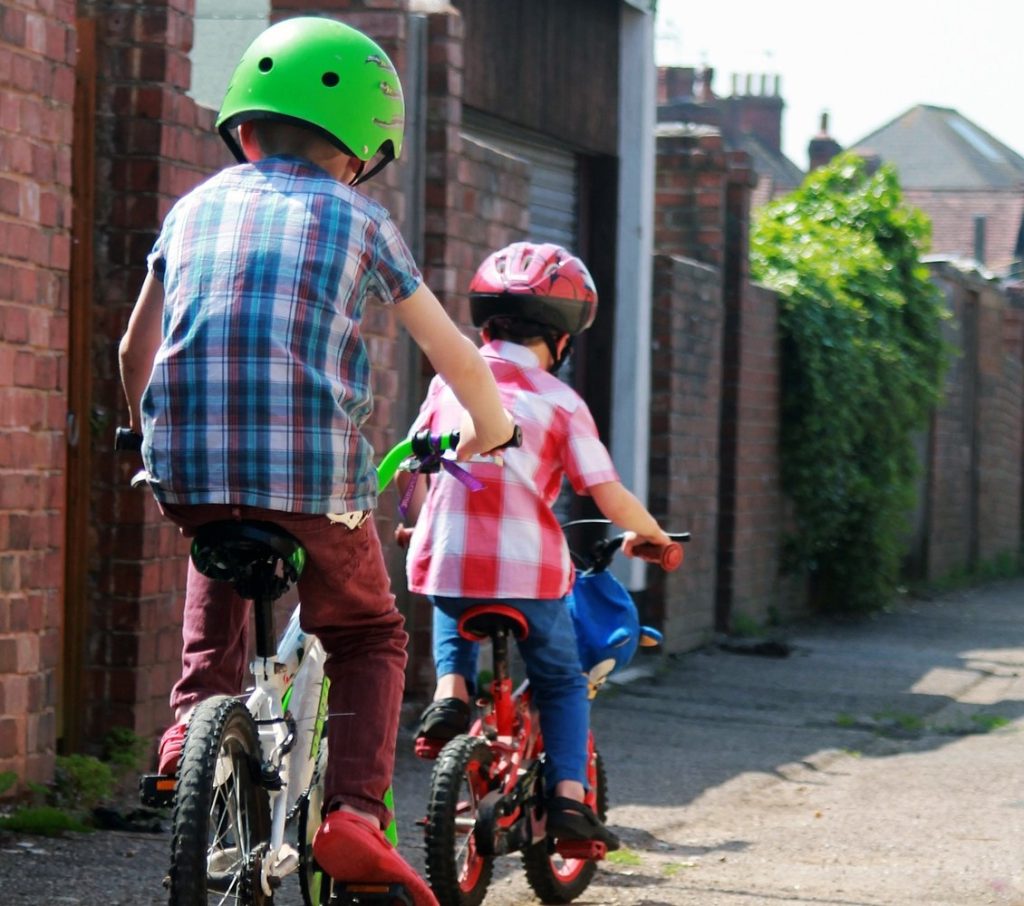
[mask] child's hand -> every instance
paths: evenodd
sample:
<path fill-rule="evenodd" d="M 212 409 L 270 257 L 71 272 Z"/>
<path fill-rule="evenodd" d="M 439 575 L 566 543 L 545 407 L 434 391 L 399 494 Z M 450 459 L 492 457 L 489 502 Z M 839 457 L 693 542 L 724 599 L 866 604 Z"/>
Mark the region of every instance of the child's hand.
<path fill-rule="evenodd" d="M 660 547 L 664 547 L 672 543 L 672 539 L 662 530 L 658 527 L 657 532 L 652 534 L 638 535 L 636 532 L 628 531 L 624 533 L 624 539 L 621 550 L 627 557 L 635 557 L 633 550 L 635 546 L 645 543 L 650 543 Z"/>
<path fill-rule="evenodd" d="M 402 549 L 408 549 L 413 532 L 412 528 L 399 523 L 394 530 L 394 539 L 398 547 Z"/>
<path fill-rule="evenodd" d="M 456 460 L 465 461 L 478 454 L 487 454 L 505 445 L 512 436 L 515 426 L 511 416 L 507 411 L 503 410 L 504 418 L 488 424 L 480 432 L 468 412 L 463 412 L 460 427 L 460 441 L 456 450 Z M 496 461 L 500 462 L 500 457 L 496 457 Z"/>

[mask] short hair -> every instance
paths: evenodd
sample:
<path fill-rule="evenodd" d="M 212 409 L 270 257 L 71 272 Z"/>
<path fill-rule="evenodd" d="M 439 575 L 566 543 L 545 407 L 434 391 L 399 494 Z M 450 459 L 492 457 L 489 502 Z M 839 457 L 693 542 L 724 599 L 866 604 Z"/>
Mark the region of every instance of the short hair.
<path fill-rule="evenodd" d="M 308 128 L 299 123 L 281 120 L 260 118 L 252 120 L 253 135 L 263 153 L 268 156 L 287 154 L 304 157 L 329 149 L 333 152 L 342 153 L 337 147 L 312 128 Z"/>
<path fill-rule="evenodd" d="M 490 318 L 483 326 L 492 340 L 506 340 L 522 344 L 537 342 L 545 342 L 549 339 L 556 340 L 564 332 L 532 320 L 504 317 L 498 317 Z"/>

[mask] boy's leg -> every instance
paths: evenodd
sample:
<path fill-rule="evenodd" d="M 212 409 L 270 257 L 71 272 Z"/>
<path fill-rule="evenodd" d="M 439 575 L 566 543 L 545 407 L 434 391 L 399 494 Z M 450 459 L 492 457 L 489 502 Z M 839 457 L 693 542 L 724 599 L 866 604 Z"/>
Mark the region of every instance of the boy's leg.
<path fill-rule="evenodd" d="M 164 735 L 160 749 L 160 773 L 172 773 L 176 771 L 184 735 L 181 725 L 197 703 L 218 694 L 236 695 L 243 690 L 249 654 L 249 603 L 237 595 L 229 583 L 214 581 L 202 575 L 189 558 L 182 626 L 182 675 L 172 689 L 170 699 L 176 722 Z M 232 518 L 232 508 L 224 506 L 167 506 L 162 511 L 180 527 L 185 537 L 191 537 L 196 528 L 208 522 Z"/>
<path fill-rule="evenodd" d="M 432 644 L 437 682 L 432 702 L 422 712 L 416 736 L 416 752 L 420 757 L 435 758 L 443 744 L 456 736 L 469 730 L 471 721 L 470 700 L 475 691 L 479 645 L 460 636 L 458 629 L 458 618 L 464 610 L 476 602 L 453 598 L 431 597 L 433 611 Z"/>
<path fill-rule="evenodd" d="M 564 600 L 512 602 L 526 615 L 530 628 L 529 636 L 519 643 L 539 714 L 547 763 L 545 778 L 547 796 L 547 833 L 553 838 L 600 841 L 610 850 L 619 848 L 619 840 L 602 824 L 598 815 L 582 801 L 587 784 L 587 768 L 589 721 L 588 685 L 578 658 L 574 628 Z"/>
<path fill-rule="evenodd" d="M 433 608 L 433 623 L 432 644 L 435 673 L 438 678 L 454 676 L 462 677 L 469 696 L 475 693 L 479 648 L 478 644 L 462 637 L 458 631 L 458 619 L 462 612 L 479 602 L 456 598 L 430 597 Z"/>
<path fill-rule="evenodd" d="M 324 797 L 374 815 L 386 827 L 391 817 L 382 800 L 391 783 L 407 656 L 404 619 L 395 606 L 375 524 L 371 518 L 354 531 L 323 517 L 291 516 L 279 522 L 302 542 L 307 551 L 307 564 L 298 584 L 302 629 L 319 637 L 328 657 L 324 668 L 329 680 L 328 762 Z"/>
<path fill-rule="evenodd" d="M 530 633 L 519 645 L 540 719 L 548 765 L 546 773 L 547 787 L 550 793 L 558 782 L 571 781 L 587 786 L 587 743 L 589 727 L 589 703 L 587 682 L 577 655 L 576 640 L 571 618 L 564 600 L 509 601 L 527 617 Z"/>
<path fill-rule="evenodd" d="M 199 702 L 216 694 L 237 695 L 243 690 L 249 652 L 249 603 L 237 595 L 229 583 L 211 580 L 200 573 L 189 559 L 182 631 L 183 642 L 182 663 L 182 676 L 172 689 L 170 702 L 177 715 Z"/>

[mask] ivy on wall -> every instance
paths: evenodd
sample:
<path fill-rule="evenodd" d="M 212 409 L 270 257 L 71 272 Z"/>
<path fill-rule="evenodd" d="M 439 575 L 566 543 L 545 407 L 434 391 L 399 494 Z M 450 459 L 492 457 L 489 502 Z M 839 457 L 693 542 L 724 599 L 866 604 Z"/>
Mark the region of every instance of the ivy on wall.
<path fill-rule="evenodd" d="M 941 295 L 920 260 L 930 238 L 930 223 L 922 212 L 905 204 L 895 171 L 886 165 L 871 173 L 859 157 L 843 155 L 808 176 L 801 188 L 761 210 L 752 229 L 751 274 L 779 294 L 782 353 L 782 481 L 795 509 L 795 529 L 787 544 L 787 564 L 809 572 L 813 599 L 820 608 L 835 611 L 868 611 L 885 605 L 895 592 L 906 547 L 907 520 L 914 501 L 914 480 L 918 463 L 912 440 L 938 400 L 948 351 L 941 337 L 941 322 L 947 316 Z"/>

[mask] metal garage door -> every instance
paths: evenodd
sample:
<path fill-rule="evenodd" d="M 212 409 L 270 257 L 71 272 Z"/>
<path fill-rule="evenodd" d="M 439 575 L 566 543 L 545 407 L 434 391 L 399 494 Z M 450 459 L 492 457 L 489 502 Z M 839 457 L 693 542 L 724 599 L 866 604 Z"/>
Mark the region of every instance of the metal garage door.
<path fill-rule="evenodd" d="M 578 168 L 576 154 L 556 144 L 549 144 L 469 110 L 465 110 L 463 131 L 470 137 L 527 161 L 531 170 L 529 205 L 531 225 L 529 238 L 534 241 L 556 243 L 578 253 L 579 230 L 578 225 Z"/>

